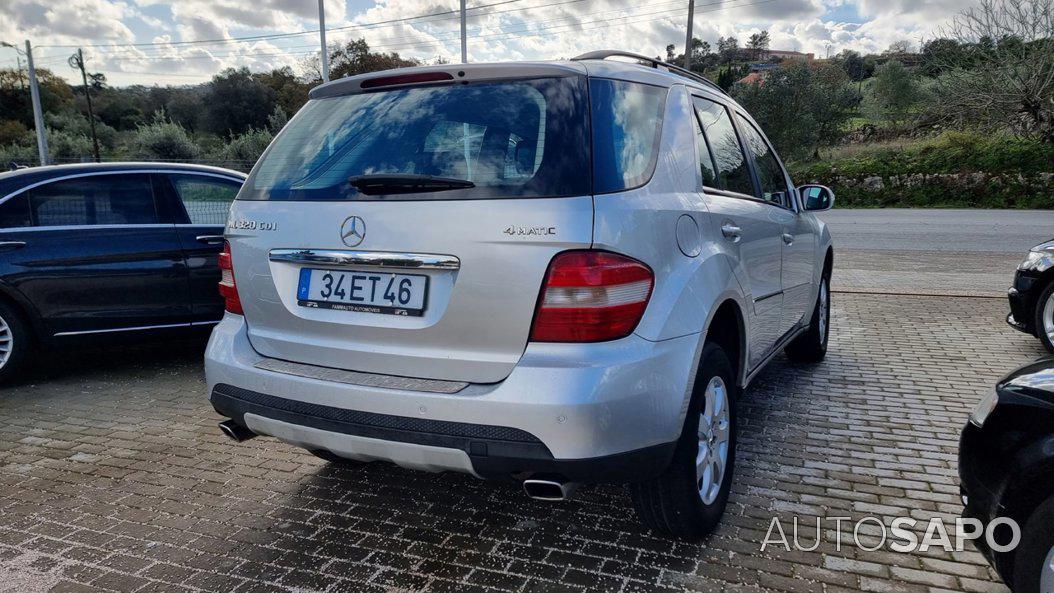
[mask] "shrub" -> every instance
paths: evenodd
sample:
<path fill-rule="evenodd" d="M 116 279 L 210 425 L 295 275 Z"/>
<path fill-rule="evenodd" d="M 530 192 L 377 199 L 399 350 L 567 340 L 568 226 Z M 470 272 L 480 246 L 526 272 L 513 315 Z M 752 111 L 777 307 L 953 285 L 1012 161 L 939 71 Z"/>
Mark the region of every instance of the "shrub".
<path fill-rule="evenodd" d="M 183 127 L 178 124 L 168 121 L 163 111 L 157 111 L 152 122 L 138 127 L 134 134 L 131 144 L 133 153 L 142 158 L 165 160 L 191 160 L 196 158 L 200 152 L 199 148 L 189 137 Z"/>
<path fill-rule="evenodd" d="M 250 169 L 270 143 L 272 139 L 271 131 L 252 129 L 244 133 L 236 136 L 228 143 L 220 149 L 216 157 L 228 167 L 243 170 Z"/>
<path fill-rule="evenodd" d="M 837 151 L 832 159 L 820 162 L 791 164 L 791 173 L 796 183 L 817 182 L 831 186 L 837 196 L 836 204 L 843 207 L 956 207 L 993 208 L 1054 208 L 1054 145 L 1011 136 L 986 136 L 978 133 L 946 132 L 938 136 L 907 144 L 903 142 Z"/>
<path fill-rule="evenodd" d="M 48 151 L 50 160 L 56 163 L 90 161 L 93 155 L 91 139 L 82 135 L 59 130 L 55 130 L 48 128 L 47 133 Z"/>

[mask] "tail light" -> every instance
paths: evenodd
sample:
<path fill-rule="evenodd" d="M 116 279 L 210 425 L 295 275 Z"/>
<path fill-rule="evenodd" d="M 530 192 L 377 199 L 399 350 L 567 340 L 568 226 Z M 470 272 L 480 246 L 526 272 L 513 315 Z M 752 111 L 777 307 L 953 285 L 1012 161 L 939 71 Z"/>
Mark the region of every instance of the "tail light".
<path fill-rule="evenodd" d="M 220 295 L 224 298 L 226 311 L 241 315 L 243 311 L 234 276 L 232 259 L 230 246 L 229 242 L 225 241 L 222 252 L 219 255 L 218 262 L 221 273 L 221 279 L 218 286 Z"/>
<path fill-rule="evenodd" d="M 650 268 L 640 262 L 625 256 L 603 251 L 569 251 L 558 254 L 550 264 L 540 298 L 531 333 L 531 340 L 539 342 L 597 342 L 617 339 L 629 335 L 637 326 L 646 308 L 654 283 L 654 276 Z"/>

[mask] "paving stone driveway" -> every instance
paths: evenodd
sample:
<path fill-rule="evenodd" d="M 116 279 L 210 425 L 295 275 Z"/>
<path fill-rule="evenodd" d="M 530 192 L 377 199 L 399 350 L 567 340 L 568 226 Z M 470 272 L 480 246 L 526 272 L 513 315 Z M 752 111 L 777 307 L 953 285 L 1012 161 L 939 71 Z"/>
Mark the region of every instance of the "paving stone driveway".
<path fill-rule="evenodd" d="M 831 532 L 814 552 L 758 551 L 773 516 L 814 526 L 816 516 L 954 518 L 960 511 L 955 470 L 958 432 L 975 401 L 1004 372 L 1041 354 L 1035 341 L 1004 326 L 1005 302 L 994 299 L 835 294 L 832 347 L 825 364 L 799 368 L 780 357 L 739 400 L 741 437 L 732 502 L 719 532 L 700 545 L 653 538 L 638 526 L 624 490 L 610 486 L 584 490 L 572 503 L 548 504 L 527 500 L 513 484 L 488 483 L 456 474 L 430 475 L 377 464 L 350 469 L 335 467 L 267 437 L 236 445 L 221 436 L 203 393 L 200 341 L 121 350 L 53 355 L 51 374 L 0 393 L 0 592 L 59 591 L 581 591 L 767 590 L 790 591 L 1006 591 L 976 552 L 908 554 L 835 547 Z M 806 526 L 802 540 L 815 539 Z"/>

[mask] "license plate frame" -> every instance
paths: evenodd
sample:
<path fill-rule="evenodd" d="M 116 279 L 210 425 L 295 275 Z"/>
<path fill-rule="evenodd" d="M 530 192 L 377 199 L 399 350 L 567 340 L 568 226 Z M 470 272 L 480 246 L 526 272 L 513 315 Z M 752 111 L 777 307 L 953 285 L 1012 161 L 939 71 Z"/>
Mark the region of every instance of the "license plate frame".
<path fill-rule="evenodd" d="M 430 278 L 423 274 L 409 274 L 388 271 L 340 270 L 325 268 L 303 267 L 299 273 L 297 287 L 297 304 L 302 307 L 411 317 L 422 317 L 427 310 L 429 297 Z M 423 282 L 421 308 L 410 307 L 394 304 L 378 304 L 374 302 L 350 302 L 346 300 L 320 300 L 311 298 L 311 282 L 314 272 L 337 274 L 342 274 L 349 278 L 348 287 L 355 281 L 353 277 L 368 280 L 376 275 L 384 279 L 415 278 Z"/>

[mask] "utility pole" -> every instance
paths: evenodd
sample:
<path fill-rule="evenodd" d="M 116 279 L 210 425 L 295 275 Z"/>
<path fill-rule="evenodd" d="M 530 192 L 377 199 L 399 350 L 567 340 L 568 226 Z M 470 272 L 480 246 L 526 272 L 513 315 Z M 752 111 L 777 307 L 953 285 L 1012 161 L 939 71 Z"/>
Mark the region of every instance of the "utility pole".
<path fill-rule="evenodd" d="M 318 0 L 321 53 L 321 73 L 323 82 L 329 82 L 329 63 L 328 52 L 325 35 L 324 0 Z"/>
<path fill-rule="evenodd" d="M 40 99 L 40 94 L 32 54 L 31 44 L 29 40 L 25 40 L 25 44 L 32 103 L 39 155 L 41 165 L 48 165 L 48 148 L 45 131 L 42 109 Z"/>
<path fill-rule="evenodd" d="M 90 88 L 88 84 L 84 62 L 82 49 L 79 48 L 77 53 L 72 55 L 68 60 L 69 65 L 74 68 L 79 68 L 81 72 L 87 104 L 88 116 L 93 144 L 93 155 L 96 163 L 100 163 L 100 151 L 96 132 Z"/>
<path fill-rule="evenodd" d="M 461 45 L 461 63 L 467 63 L 467 45 L 466 22 L 466 0 L 460 0 L 460 23 Z"/>
<path fill-rule="evenodd" d="M 691 56 L 693 32 L 692 33 L 694 17 L 694 0 L 689 0 L 688 9 L 687 28 L 685 49 L 684 58 L 684 67 L 687 71 L 691 69 Z"/>

